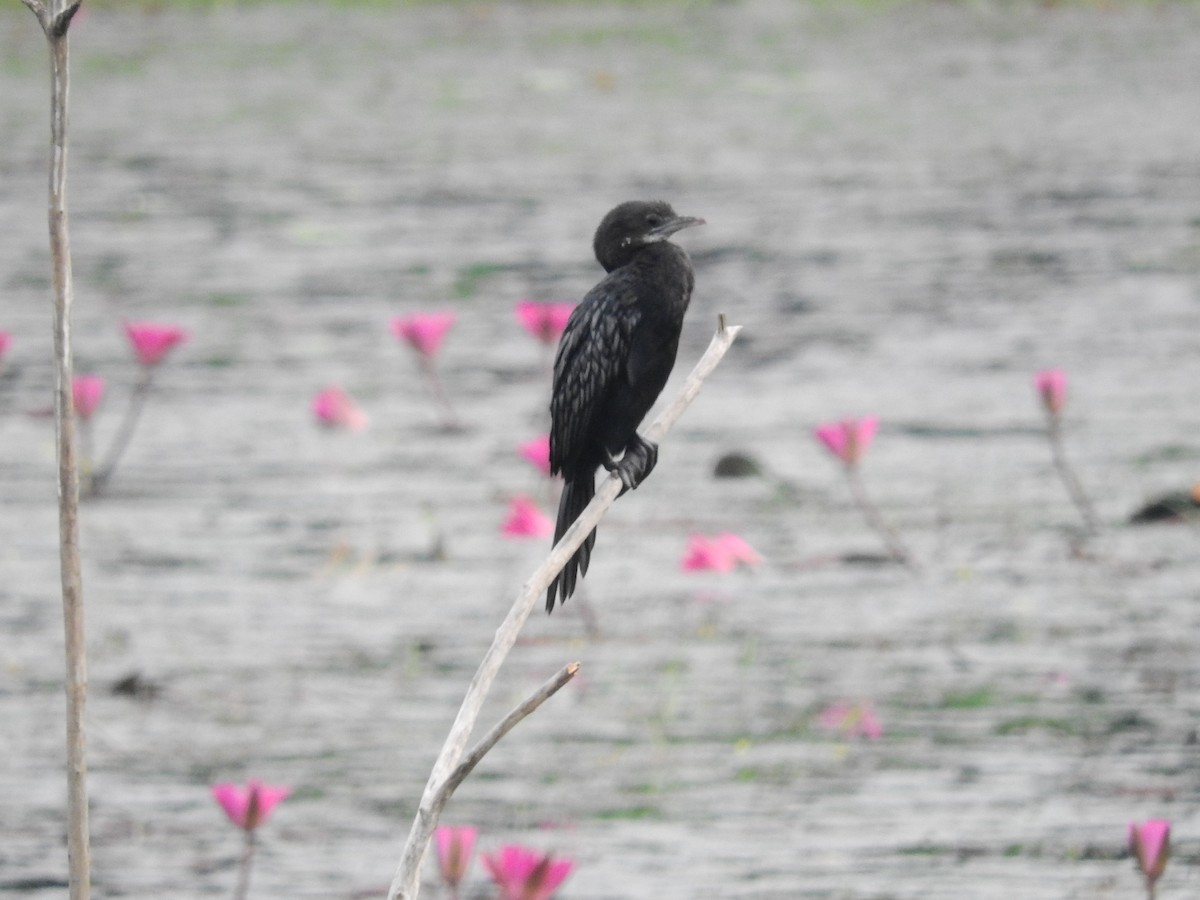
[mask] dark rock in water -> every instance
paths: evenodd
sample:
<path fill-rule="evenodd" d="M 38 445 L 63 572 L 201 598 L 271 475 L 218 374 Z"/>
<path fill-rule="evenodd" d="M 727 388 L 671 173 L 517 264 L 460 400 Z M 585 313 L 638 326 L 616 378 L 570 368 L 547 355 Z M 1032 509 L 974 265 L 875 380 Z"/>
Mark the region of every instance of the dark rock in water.
<path fill-rule="evenodd" d="M 69 887 L 69 881 L 56 877 L 43 876 L 41 877 L 35 876 L 33 877 L 21 878 L 0 882 L 0 891 L 26 892 L 61 889 Z"/>
<path fill-rule="evenodd" d="M 866 552 L 849 552 L 841 555 L 840 559 L 844 563 L 849 565 L 870 566 L 883 566 L 901 562 L 897 558 L 889 554 Z"/>
<path fill-rule="evenodd" d="M 751 456 L 742 452 L 734 451 L 721 456 L 714 467 L 714 476 L 720 478 L 760 477 L 763 473 L 761 465 Z"/>
<path fill-rule="evenodd" d="M 1160 522 L 1177 522 L 1200 518 L 1200 481 L 1188 491 L 1171 492 L 1149 501 L 1129 517 L 1129 524 L 1144 524 Z"/>
<path fill-rule="evenodd" d="M 146 677 L 140 671 L 134 671 L 114 682 L 109 691 L 115 696 L 126 696 L 141 700 L 152 700 L 157 698 L 161 692 L 161 684 Z"/>

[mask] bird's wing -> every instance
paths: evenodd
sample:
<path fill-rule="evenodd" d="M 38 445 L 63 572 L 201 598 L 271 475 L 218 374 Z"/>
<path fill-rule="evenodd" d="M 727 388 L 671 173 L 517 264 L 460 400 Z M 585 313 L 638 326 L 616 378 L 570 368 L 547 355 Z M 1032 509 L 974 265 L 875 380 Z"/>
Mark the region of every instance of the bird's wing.
<path fill-rule="evenodd" d="M 625 379 L 632 335 L 640 318 L 632 286 L 625 285 L 618 271 L 602 281 L 588 293 L 571 315 L 560 341 L 555 363 L 551 412 L 552 416 L 550 457 L 551 469 L 556 473 L 571 465 L 585 449 L 597 415 L 607 396 L 620 380 Z"/>

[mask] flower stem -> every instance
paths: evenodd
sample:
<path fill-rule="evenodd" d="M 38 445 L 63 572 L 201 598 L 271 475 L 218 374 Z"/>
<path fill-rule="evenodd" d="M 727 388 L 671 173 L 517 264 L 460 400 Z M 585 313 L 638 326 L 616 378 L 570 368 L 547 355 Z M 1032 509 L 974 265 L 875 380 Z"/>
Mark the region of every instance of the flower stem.
<path fill-rule="evenodd" d="M 845 466 L 846 475 L 854 501 L 870 527 L 879 535 L 887 548 L 889 554 L 894 560 L 907 566 L 917 572 L 919 568 L 911 554 L 894 531 L 885 523 L 876 506 L 870 499 L 863 484 L 856 465 L 852 463 Z"/>
<path fill-rule="evenodd" d="M 443 425 L 449 431 L 458 430 L 461 426 L 458 418 L 449 400 L 433 360 L 429 357 L 422 355 L 420 359 L 420 367 L 428 387 L 435 401 L 442 411 Z"/>
<path fill-rule="evenodd" d="M 247 897 L 251 870 L 256 845 L 254 829 L 245 829 L 246 838 L 239 869 L 238 881 L 234 893 L 234 900 L 243 900 Z"/>
<path fill-rule="evenodd" d="M 94 496 L 99 494 L 113 473 L 128 445 L 145 404 L 153 380 L 153 367 L 143 366 L 138 380 L 134 387 L 123 419 L 102 464 L 95 468 L 88 484 L 88 496 Z"/>
<path fill-rule="evenodd" d="M 92 483 L 94 475 L 93 440 L 91 423 L 90 419 L 78 419 L 79 449 L 79 464 L 81 487 L 81 494 L 88 495 L 92 493 Z"/>
<path fill-rule="evenodd" d="M 1054 412 L 1047 412 L 1047 434 L 1051 446 L 1053 461 L 1060 478 L 1067 490 L 1069 496 L 1082 518 L 1086 534 L 1095 534 L 1098 529 L 1093 507 L 1081 484 L 1067 461 L 1062 440 L 1060 416 Z"/>

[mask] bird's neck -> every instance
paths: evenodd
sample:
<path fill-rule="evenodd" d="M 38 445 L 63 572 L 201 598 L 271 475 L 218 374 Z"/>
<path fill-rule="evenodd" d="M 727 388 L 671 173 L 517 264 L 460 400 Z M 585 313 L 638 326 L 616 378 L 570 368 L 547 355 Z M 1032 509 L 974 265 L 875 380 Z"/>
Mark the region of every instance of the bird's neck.
<path fill-rule="evenodd" d="M 637 281 L 648 299 L 655 300 L 653 306 L 663 311 L 672 319 L 682 319 L 690 300 L 694 282 L 693 272 L 689 257 L 682 247 L 666 241 L 644 246 L 625 267 L 637 273 Z"/>

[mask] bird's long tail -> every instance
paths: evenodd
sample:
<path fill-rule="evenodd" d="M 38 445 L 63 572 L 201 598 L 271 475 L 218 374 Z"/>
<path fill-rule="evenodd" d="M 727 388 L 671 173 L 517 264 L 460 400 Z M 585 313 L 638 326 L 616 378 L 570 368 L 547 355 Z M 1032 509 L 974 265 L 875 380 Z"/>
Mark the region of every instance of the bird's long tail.
<path fill-rule="evenodd" d="M 565 481 L 560 500 L 554 539 L 555 545 L 591 501 L 595 493 L 594 476 L 590 473 L 585 476 Z M 577 579 L 586 574 L 596 536 L 594 528 L 549 587 L 547 592 L 546 611 L 551 613 L 555 605 L 556 595 L 560 596 L 564 604 L 574 591 Z"/>

